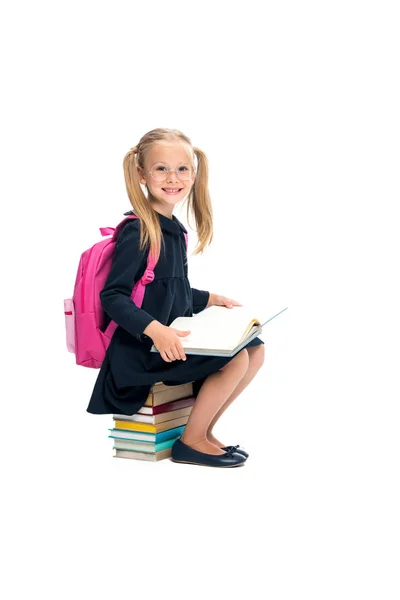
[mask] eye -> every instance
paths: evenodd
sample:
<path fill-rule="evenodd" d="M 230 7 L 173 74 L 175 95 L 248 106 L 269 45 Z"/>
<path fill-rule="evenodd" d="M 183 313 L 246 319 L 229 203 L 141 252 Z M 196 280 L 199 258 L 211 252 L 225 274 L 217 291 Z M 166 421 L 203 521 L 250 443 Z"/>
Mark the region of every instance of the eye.
<path fill-rule="evenodd" d="M 156 169 L 158 171 L 166 168 L 163 166 L 157 166 Z"/>
<path fill-rule="evenodd" d="M 186 166 L 181 166 L 179 169 L 179 171 L 183 172 L 188 170 Z"/>

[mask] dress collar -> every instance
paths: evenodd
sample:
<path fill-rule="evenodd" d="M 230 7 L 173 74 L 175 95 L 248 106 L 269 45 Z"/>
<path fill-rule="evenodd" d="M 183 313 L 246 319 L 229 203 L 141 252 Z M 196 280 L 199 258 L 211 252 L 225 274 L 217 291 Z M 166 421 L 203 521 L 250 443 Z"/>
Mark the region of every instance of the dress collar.
<path fill-rule="evenodd" d="M 183 224 L 179 221 L 175 215 L 172 215 L 172 219 L 169 218 L 156 211 L 159 217 L 160 224 L 162 229 L 178 236 L 181 232 L 187 233 L 187 231 Z M 135 214 L 133 210 L 131 210 L 123 214 L 126 216 L 133 214 Z"/>

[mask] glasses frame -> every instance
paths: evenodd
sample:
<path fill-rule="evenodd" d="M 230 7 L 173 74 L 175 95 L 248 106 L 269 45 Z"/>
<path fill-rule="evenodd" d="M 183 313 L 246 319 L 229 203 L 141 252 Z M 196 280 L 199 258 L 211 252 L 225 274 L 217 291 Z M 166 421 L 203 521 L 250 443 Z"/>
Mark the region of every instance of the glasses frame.
<path fill-rule="evenodd" d="M 195 167 L 192 163 L 185 161 L 183 161 L 174 169 L 169 168 L 167 164 L 162 161 L 158 161 L 152 165 L 151 169 L 146 172 L 150 174 L 154 181 L 161 182 L 166 180 L 169 176 L 171 172 L 171 171 L 175 171 L 176 174 L 178 178 L 182 181 L 187 181 L 191 180 L 193 176 L 195 176 L 196 172 Z M 161 165 L 165 166 L 168 171 L 166 174 L 165 178 L 162 180 L 156 180 L 152 173 L 154 167 L 159 164 L 163 164 Z M 182 179 L 178 172 L 178 168 L 182 165 L 190 165 L 193 171 L 193 174 L 187 179 Z"/>

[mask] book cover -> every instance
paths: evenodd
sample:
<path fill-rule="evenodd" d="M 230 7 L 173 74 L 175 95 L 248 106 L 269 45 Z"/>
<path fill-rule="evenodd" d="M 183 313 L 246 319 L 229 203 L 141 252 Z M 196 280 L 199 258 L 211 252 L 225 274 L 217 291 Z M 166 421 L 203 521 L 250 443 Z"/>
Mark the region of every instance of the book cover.
<path fill-rule="evenodd" d="M 189 397 L 177 400 L 156 406 L 143 406 L 138 412 L 139 414 L 152 415 L 160 414 L 166 412 L 173 411 L 190 406 L 193 406 L 195 401 L 195 396 L 189 396 Z M 118 415 L 119 419 L 121 417 Z"/>
<path fill-rule="evenodd" d="M 170 448 L 178 437 L 174 437 L 159 443 L 133 441 L 133 440 L 114 439 L 114 444 L 113 449 L 127 450 L 131 450 L 154 453 L 154 452 L 158 452 L 167 448 Z"/>
<path fill-rule="evenodd" d="M 148 397 L 145 402 L 144 406 L 159 406 L 166 403 L 193 395 L 193 382 L 189 382 L 184 384 L 180 384 L 175 386 L 167 386 L 161 382 L 153 385 Z"/>
<path fill-rule="evenodd" d="M 186 354 L 191 354 L 213 356 L 223 356 L 230 357 L 234 355 L 253 339 L 262 333 L 262 327 L 287 309 L 288 306 L 262 323 L 253 313 L 252 309 L 242 306 L 235 306 L 230 309 L 226 307 L 213 305 L 191 317 L 177 317 L 169 326 L 181 331 L 188 330 L 192 333 L 179 339 Z M 159 352 L 153 343 L 150 352 Z"/>
<path fill-rule="evenodd" d="M 180 426 L 186 424 L 190 416 L 185 416 L 180 418 L 168 421 L 161 423 L 154 424 L 142 423 L 130 421 L 115 420 L 115 428 L 119 429 L 128 430 L 140 431 L 152 433 L 157 433 Z"/>
<path fill-rule="evenodd" d="M 192 405 L 187 407 L 154 415 L 147 415 L 136 413 L 130 416 L 122 415 L 112 415 L 116 419 L 126 421 L 131 421 L 140 423 L 144 423 L 155 424 L 170 421 L 184 416 L 188 416 L 192 409 Z"/>
<path fill-rule="evenodd" d="M 129 450 L 122 450 L 114 449 L 114 457 L 119 458 L 123 458 L 141 460 L 152 461 L 154 462 L 168 458 L 171 456 L 171 447 L 166 449 L 158 452 L 153 453 L 149 453 L 137 451 Z"/>
<path fill-rule="evenodd" d="M 160 442 L 176 437 L 180 437 L 183 433 L 185 426 L 177 427 L 157 433 L 140 432 L 132 430 L 125 430 L 114 428 L 109 428 L 110 434 L 108 437 L 113 438 L 133 440 L 139 441 L 154 442 Z"/>

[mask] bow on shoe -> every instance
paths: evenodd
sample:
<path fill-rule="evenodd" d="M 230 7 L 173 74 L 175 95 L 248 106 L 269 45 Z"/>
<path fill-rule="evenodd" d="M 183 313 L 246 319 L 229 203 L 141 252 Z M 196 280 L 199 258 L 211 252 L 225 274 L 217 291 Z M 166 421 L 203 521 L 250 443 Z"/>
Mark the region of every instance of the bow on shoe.
<path fill-rule="evenodd" d="M 227 456 L 232 456 L 232 454 L 236 451 L 239 446 L 240 445 L 235 445 L 237 446 L 231 446 L 227 452 L 226 451 Z"/>

